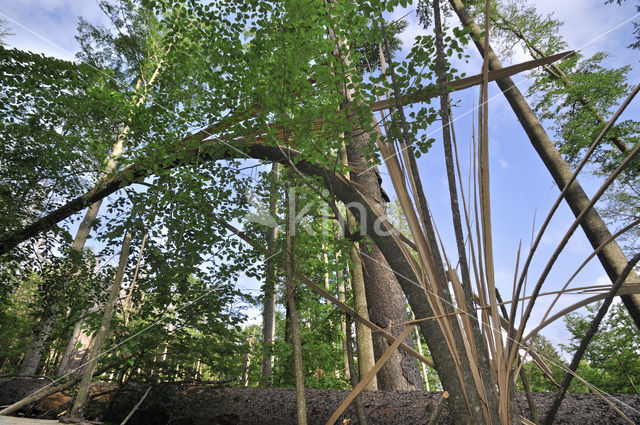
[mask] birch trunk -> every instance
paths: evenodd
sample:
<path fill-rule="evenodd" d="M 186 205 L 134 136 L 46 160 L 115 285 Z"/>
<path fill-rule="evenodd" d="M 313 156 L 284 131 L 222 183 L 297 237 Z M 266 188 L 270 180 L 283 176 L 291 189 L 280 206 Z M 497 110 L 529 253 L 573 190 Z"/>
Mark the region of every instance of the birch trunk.
<path fill-rule="evenodd" d="M 295 192 L 292 190 L 293 202 L 289 198 L 289 206 L 286 229 L 286 249 L 285 274 L 287 303 L 289 315 L 289 319 L 291 334 L 291 342 L 293 346 L 295 383 L 296 393 L 296 405 L 298 425 L 307 425 L 307 420 L 306 399 L 300 334 L 299 319 L 297 313 L 295 300 L 296 284 L 294 274 L 295 267 L 294 252 L 294 245 L 295 222 L 293 222 L 296 215 L 295 202 Z"/>
<path fill-rule="evenodd" d="M 347 344 L 347 331 L 351 332 L 351 329 L 347 330 L 347 325 L 344 316 L 340 320 L 340 325 L 342 336 L 342 344 L 344 367 L 344 375 L 346 379 L 350 379 L 349 354 Z M 344 271 L 340 269 L 336 271 L 336 275 L 338 287 L 338 298 L 343 304 L 346 300 L 345 291 L 345 280 Z M 338 256 L 339 259 L 339 253 Z"/>
<path fill-rule="evenodd" d="M 82 377 L 70 415 L 71 420 L 82 420 L 84 410 L 89 394 L 89 389 L 98 360 L 101 354 L 104 342 L 107 336 L 108 330 L 114 313 L 116 301 L 120 292 L 120 287 L 122 282 L 129 253 L 129 249 L 131 240 L 131 236 L 128 232 L 125 236 L 122 247 L 118 267 L 104 311 L 100 326 L 96 334 L 94 343 L 91 352 L 89 362 L 84 369 Z"/>
<path fill-rule="evenodd" d="M 58 370 L 58 375 L 63 375 L 79 367 L 86 356 L 91 344 L 91 336 L 82 330 L 84 322 L 81 318 L 76 325 Z M 103 199 L 99 199 L 89 207 L 79 227 L 71 247 L 75 252 L 82 252 L 85 246 L 92 227 L 98 215 Z M 140 107 L 147 99 L 148 89 L 155 83 L 165 59 L 160 59 L 148 81 L 143 83 L 143 75 L 139 76 L 136 81 L 132 103 L 134 108 Z M 127 139 L 131 130 L 130 125 L 125 125 L 120 131 L 117 137 L 108 162 L 103 172 L 104 177 L 108 176 L 115 171 L 119 163 L 119 159 L 123 151 L 124 143 Z M 100 306 L 96 304 L 85 313 L 91 313 L 99 310 Z M 167 54 L 171 48 L 170 44 Z"/>
<path fill-rule="evenodd" d="M 268 386 L 271 382 L 274 361 L 273 350 L 273 342 L 275 335 L 276 305 L 276 285 L 278 278 L 278 274 L 275 259 L 272 257 L 275 253 L 278 234 L 278 227 L 274 226 L 268 230 L 267 243 L 266 276 L 264 290 L 263 313 L 263 324 L 262 335 L 263 353 L 261 361 L 261 377 Z M 278 210 L 278 191 L 279 175 L 280 171 L 278 162 L 273 162 L 271 174 L 271 187 L 269 211 L 271 217 L 277 218 Z"/>
<path fill-rule="evenodd" d="M 41 359 L 44 348 L 53 328 L 55 320 L 55 313 L 51 313 L 46 317 L 42 318 L 38 325 L 33 339 L 31 342 L 23 360 L 19 372 L 20 375 L 35 375 L 36 371 Z"/>

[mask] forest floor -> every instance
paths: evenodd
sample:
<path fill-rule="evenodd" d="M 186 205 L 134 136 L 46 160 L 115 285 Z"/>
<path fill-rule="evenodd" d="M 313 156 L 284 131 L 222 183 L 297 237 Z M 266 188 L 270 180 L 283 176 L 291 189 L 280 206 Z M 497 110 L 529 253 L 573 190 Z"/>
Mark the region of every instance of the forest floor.
<path fill-rule="evenodd" d="M 180 424 L 209 425 L 296 425 L 295 394 L 294 389 L 276 389 L 249 387 L 232 387 L 220 388 L 213 385 L 194 383 L 165 383 L 154 386 L 135 414 L 128 423 L 146 425 Z M 433 410 L 442 394 L 417 391 L 379 391 L 363 393 L 363 402 L 370 425 L 403 424 L 427 424 Z M 112 383 L 97 383 L 92 386 L 92 393 L 97 396 L 89 406 L 87 418 L 100 420 L 106 423 L 120 423 L 144 394 L 146 387 L 138 386 L 118 386 Z M 622 424 L 626 423 L 602 398 L 593 394 L 568 394 L 556 418 L 556 423 L 565 425 Z M 307 389 L 307 397 L 309 425 L 323 424 L 350 392 L 341 390 Z M 0 405 L 7 405 L 28 395 L 45 385 L 46 380 L 0 379 Z M 56 394 L 39 402 L 20 413 L 25 416 L 52 419 L 68 408 L 70 398 L 69 394 Z M 614 395 L 613 403 L 635 423 L 640 424 L 640 413 L 636 410 L 640 404 L 640 395 Z M 545 413 L 552 400 L 554 394 L 534 394 L 540 415 Z M 354 425 L 358 423 L 353 404 L 338 421 L 338 425 Z M 517 400 L 521 414 L 528 418 L 529 412 L 524 395 L 518 393 Z M 446 406 L 440 418 L 439 424 L 450 424 L 451 420 Z"/>

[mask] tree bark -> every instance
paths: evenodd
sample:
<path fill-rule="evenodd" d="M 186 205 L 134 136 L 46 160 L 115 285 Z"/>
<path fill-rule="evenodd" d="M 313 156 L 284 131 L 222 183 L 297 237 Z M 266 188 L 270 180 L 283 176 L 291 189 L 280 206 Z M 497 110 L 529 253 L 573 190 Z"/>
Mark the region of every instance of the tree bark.
<path fill-rule="evenodd" d="M 289 198 L 286 231 L 286 249 L 285 274 L 287 303 L 291 328 L 291 340 L 293 347 L 296 396 L 296 405 L 298 425 L 307 425 L 307 418 L 306 401 L 303 365 L 299 323 L 295 300 L 296 285 L 295 276 L 294 242 L 296 209 L 295 204 L 295 193 L 292 189 L 291 194 L 293 201 Z"/>
<path fill-rule="evenodd" d="M 45 317 L 43 317 L 37 325 L 33 340 L 31 342 L 26 352 L 19 371 L 19 375 L 35 375 L 36 371 L 41 359 L 44 348 L 53 328 L 55 320 L 56 314 L 52 312 Z"/>
<path fill-rule="evenodd" d="M 363 242 L 360 247 L 369 317 L 371 321 L 383 328 L 405 322 L 408 318 L 406 302 L 395 275 L 375 243 Z M 372 144 L 368 133 L 354 120 L 346 150 L 348 164 L 352 169 L 350 177 L 366 197 L 376 202 L 376 209 L 380 216 L 386 216 L 386 208 L 382 194 L 378 170 L 373 161 L 365 156 Z M 419 367 L 416 360 L 402 352 L 396 351 L 377 374 L 378 388 L 382 390 L 413 390 L 420 387 Z M 329 39 L 336 44 L 333 54 L 335 58 L 349 69 L 351 64 L 351 58 L 342 56 L 339 47 L 346 41 L 337 39 L 333 29 L 329 29 Z M 373 344 L 376 361 L 386 352 L 390 345 L 387 340 L 378 335 L 373 335 Z M 342 94 L 347 105 L 352 102 L 354 89 L 345 87 Z M 394 327 L 389 331 L 395 336 L 401 334 L 405 327 Z M 410 334 L 405 342 L 409 345 L 414 346 Z M 353 84 L 351 77 L 347 72 L 343 78 Z"/>
<path fill-rule="evenodd" d="M 274 357 L 272 353 L 275 334 L 276 306 L 276 287 L 278 276 L 276 261 L 273 257 L 275 252 L 278 234 L 278 225 L 268 229 L 267 240 L 267 249 L 266 272 L 264 291 L 262 336 L 263 352 L 261 362 L 261 377 L 266 385 L 270 385 L 272 376 Z M 272 162 L 270 198 L 269 211 L 271 217 L 277 220 L 278 208 L 278 187 L 280 170 L 278 162 Z"/>
<path fill-rule="evenodd" d="M 561 191 L 571 179 L 572 171 L 556 148 L 522 94 L 509 77 L 497 79 L 497 84 L 504 94 L 535 149 L 555 181 Z M 486 45 L 484 39 L 479 37 L 482 31 L 465 8 L 461 0 L 449 0 L 452 7 L 463 24 L 471 28 L 475 44 L 480 54 L 488 56 L 489 65 L 492 70 L 501 70 L 502 65 L 490 46 Z M 600 250 L 598 257 L 610 280 L 615 282 L 624 269 L 628 261 L 617 243 L 613 241 Z M 611 235 L 610 231 L 595 209 L 590 209 L 582 220 L 580 224 L 594 250 L 607 240 Z M 589 198 L 576 180 L 569 187 L 564 198 L 576 217 L 589 205 Z M 621 296 L 623 303 L 640 330 L 640 294 Z M 638 275 L 632 271 L 626 282 L 638 281 Z"/>
<path fill-rule="evenodd" d="M 361 243 L 360 249 L 363 267 L 364 279 L 369 317 L 372 322 L 383 328 L 405 322 L 408 318 L 405 298 L 394 274 L 380 250 L 374 243 Z M 377 211 L 380 216 L 385 216 L 386 212 L 378 178 L 378 170 L 365 156 L 363 152 L 371 143 L 369 135 L 360 129 L 355 129 L 352 135 L 352 140 L 347 146 L 347 156 L 349 164 L 352 168 L 351 179 L 366 197 L 375 201 Z M 398 350 L 383 367 L 378 374 L 378 389 L 383 390 L 412 390 L 420 387 L 419 369 L 415 359 Z M 373 335 L 374 352 L 377 360 L 381 357 L 390 345 L 387 340 L 378 335 Z M 405 327 L 394 327 L 389 331 L 395 336 L 399 335 Z M 409 336 L 405 342 L 412 347 L 413 343 Z"/>
<path fill-rule="evenodd" d="M 355 368 L 352 337 L 351 330 L 351 321 L 349 316 L 345 314 L 345 327 L 347 331 L 345 334 L 345 345 L 347 352 L 347 357 L 349 373 L 349 377 L 353 390 L 359 385 L 359 379 Z M 357 395 L 355 402 L 359 425 L 367 425 L 368 423 L 361 395 Z"/>
<path fill-rule="evenodd" d="M 104 309 L 102 320 L 99 328 L 96 334 L 94 343 L 91 351 L 89 363 L 85 366 L 73 406 L 69 415 L 72 420 L 82 420 L 84 410 L 89 394 L 89 389 L 95 368 L 100 357 L 102 350 L 115 309 L 115 304 L 119 294 L 128 258 L 131 239 L 131 234 L 127 233 L 124 239 L 118 266 L 112 287 Z"/>
<path fill-rule="evenodd" d="M 359 252 L 359 245 L 357 242 L 350 249 L 349 254 L 351 261 L 351 268 L 347 262 L 347 279 L 350 273 L 351 279 L 351 286 L 354 299 L 354 309 L 358 315 L 370 321 L 368 309 L 362 262 Z M 357 320 L 355 325 L 356 333 L 356 338 L 358 361 L 358 367 L 360 376 L 366 376 L 375 364 L 375 358 L 372 333 L 370 329 Z M 347 209 L 346 213 L 347 217 L 347 222 L 349 229 L 355 229 L 357 226 L 357 221 L 353 214 Z M 346 148 L 343 142 L 340 149 L 340 159 L 343 165 L 348 166 L 348 161 Z M 365 390 L 376 391 L 378 388 L 378 382 L 376 376 L 366 386 Z M 345 177 L 350 178 L 350 173 L 347 173 Z"/>
<path fill-rule="evenodd" d="M 346 379 L 350 379 L 351 375 L 351 369 L 349 365 L 349 354 L 347 344 L 347 331 L 352 331 L 349 329 L 347 329 L 347 325 L 344 316 L 340 320 L 340 325 L 342 336 L 342 346 L 344 366 L 344 375 Z M 343 304 L 346 300 L 345 291 L 346 289 L 344 271 L 340 269 L 336 271 L 336 277 L 338 288 L 338 298 Z M 338 260 L 338 264 L 340 264 L 340 253 L 337 254 Z"/>
<path fill-rule="evenodd" d="M 252 333 L 248 340 L 249 346 L 249 351 L 245 355 L 243 367 L 243 376 L 242 378 L 243 386 L 249 386 L 249 380 L 251 361 L 251 351 L 253 347 L 255 339 L 255 334 Z"/>

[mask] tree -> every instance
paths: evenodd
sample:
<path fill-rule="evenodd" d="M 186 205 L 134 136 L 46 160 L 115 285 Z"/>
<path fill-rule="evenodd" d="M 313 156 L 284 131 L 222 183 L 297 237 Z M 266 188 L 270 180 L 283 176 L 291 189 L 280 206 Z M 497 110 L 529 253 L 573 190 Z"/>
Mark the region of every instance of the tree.
<path fill-rule="evenodd" d="M 551 392 L 557 390 L 557 383 L 562 379 L 564 372 L 561 366 L 564 365 L 564 361 L 558 351 L 548 339 L 542 335 L 538 335 L 530 342 L 529 346 L 536 356 L 537 360 L 544 362 L 544 365 L 538 365 L 534 360 L 527 360 L 523 365 L 524 372 L 530 383 L 532 392 Z M 547 371 L 551 371 L 551 376 L 544 372 L 542 367 L 546 367 Z M 522 384 L 520 384 L 518 389 L 522 389 Z"/>
<path fill-rule="evenodd" d="M 8 36 L 13 35 L 8 28 L 8 27 L 7 23 L 5 19 L 0 19 L 0 47 L 6 47 L 7 43 L 3 40 Z"/>
<path fill-rule="evenodd" d="M 640 339 L 635 331 L 631 320 L 621 304 L 615 304 L 606 316 L 584 355 L 584 365 L 579 370 L 579 374 L 585 378 L 588 382 L 608 393 L 633 393 L 638 394 L 638 385 L 640 381 Z M 599 307 L 600 303 L 586 307 L 586 314 L 572 313 L 565 317 L 566 326 L 572 336 L 568 344 L 561 346 L 564 350 L 570 353 L 574 351 L 587 329 Z"/>
<path fill-rule="evenodd" d="M 456 0 L 450 3 L 468 28 L 454 30 L 448 38 L 440 28 L 434 36 L 420 36 L 407 60 L 394 60 L 382 10 L 395 8 L 399 2 L 221 2 L 214 7 L 190 2 L 147 2 L 164 35 L 176 43 L 167 57 L 167 70 L 135 117 L 139 121 L 122 164 L 130 164 L 77 198 L 60 194 L 63 206 L 3 234 L 3 252 L 122 188 L 145 186 L 111 199 L 109 217 L 97 236 L 108 244 L 101 254 L 107 257 L 115 251 L 113 240 L 127 229 L 139 240 L 148 233 L 140 280 L 132 296 L 136 312 L 126 324 L 114 320 L 114 342 L 124 342 L 120 379 L 176 379 L 190 374 L 205 375 L 200 366 L 207 360 L 213 374 L 242 373 L 242 365 L 228 353 L 245 353 L 253 348 L 237 342 L 243 335 L 235 326 L 237 312 L 220 313 L 240 298 L 233 285 L 240 273 L 263 278 L 263 265 L 251 266 L 264 256 L 264 248 L 254 245 L 248 249 L 235 236 L 266 235 L 264 227 L 251 226 L 239 231 L 230 223 L 241 220 L 251 208 L 242 194 L 261 181 L 241 173 L 248 167 L 265 167 L 261 161 L 282 163 L 283 177 L 305 201 L 323 204 L 294 214 L 317 232 L 296 234 L 294 275 L 304 282 L 320 281 L 336 292 L 336 283 L 329 278 L 340 266 L 330 267 L 323 254 L 351 251 L 356 240 L 363 263 L 372 321 L 393 326 L 384 336 L 382 349 L 399 347 L 401 341 L 387 342 L 391 330 L 407 326 L 407 301 L 415 315 L 444 388 L 452 395 L 448 400 L 456 423 L 511 422 L 517 420 L 513 402 L 513 373 L 527 319 L 548 270 L 540 277 L 519 328 L 515 329 L 517 298 L 510 315 L 499 310 L 493 277 L 489 193 L 487 118 L 483 115 L 478 185 L 482 201 L 465 207 L 455 223 L 458 240 L 468 238 L 468 247 L 459 248 L 458 257 L 472 257 L 461 277 L 439 244 L 417 168 L 416 156 L 427 152 L 431 142 L 421 131 L 437 119 L 436 109 L 423 106 L 413 115 L 404 112 L 407 104 L 439 92 L 443 110 L 447 105 L 445 86 L 459 84 L 442 55 L 463 55 L 470 31 L 487 57 L 483 88 L 486 97 L 490 63 L 531 138 L 561 187 L 567 184 L 571 174 L 521 95 L 504 76 L 509 74 L 490 53 L 486 37 Z M 332 309 L 301 289 L 293 300 L 303 324 L 300 329 L 303 369 L 310 367 L 304 356 L 319 347 L 331 349 L 332 357 L 304 375 L 328 376 L 324 369 L 342 369 L 339 321 Z M 400 202 L 413 242 L 401 238 L 387 219 L 376 166 L 382 156 Z M 362 53 L 348 47 L 362 45 L 374 35 L 381 51 L 380 64 L 388 67 L 365 77 L 358 68 Z M 398 387 L 413 382 L 414 361 L 406 362 L 404 354 L 395 354 L 382 379 Z M 595 246 L 608 237 L 606 226 L 592 214 L 584 224 Z M 575 182 L 566 196 L 577 215 L 590 204 Z M 216 350 L 227 350 L 223 360 L 206 359 L 206 342 L 225 340 Z M 285 352 L 276 340 L 274 375 L 285 377 Z M 344 240 L 334 241 L 336 221 L 345 233 Z M 136 334 L 144 329 L 144 337 L 130 345 L 126 337 Z M 453 174 L 451 145 L 446 158 L 451 178 Z M 501 330 L 506 318 L 508 335 L 515 337 L 507 343 Z M 344 204 L 355 220 L 345 219 L 339 203 Z M 471 209 L 482 219 L 471 229 Z M 381 28 L 363 35 L 362 27 Z M 389 111 L 378 121 L 373 112 Z M 390 93 L 388 99 L 378 101 L 377 96 Z M 481 326 L 473 317 L 478 309 Z M 167 322 L 157 327 L 158 317 Z"/>
<path fill-rule="evenodd" d="M 602 64 L 608 55 L 604 52 L 598 52 L 588 59 L 579 54 L 532 72 L 535 81 L 528 90 L 528 96 L 534 101 L 534 109 L 541 119 L 551 121 L 557 138 L 556 146 L 570 165 L 576 166 L 592 142 L 605 125 L 612 113 L 611 108 L 619 103 L 634 89 L 627 80 L 631 67 L 607 68 Z M 503 52 L 518 45 L 535 58 L 545 57 L 566 49 L 566 43 L 558 33 L 563 23 L 549 16 L 544 17 L 525 1 L 511 1 L 504 3 L 494 9 L 493 18 Z M 611 172 L 637 143 L 640 132 L 640 121 L 626 120 L 617 124 L 608 134 L 606 142 L 597 147 L 590 160 L 595 175 L 602 177 Z M 635 165 L 628 168 L 617 180 L 614 187 L 606 194 L 607 204 L 599 207 L 600 213 L 614 225 L 628 224 L 636 215 L 634 211 L 638 202 L 637 185 L 639 168 Z M 632 243 L 637 241 L 638 227 L 623 235 L 622 239 Z M 631 245 L 629 251 L 634 252 Z"/>

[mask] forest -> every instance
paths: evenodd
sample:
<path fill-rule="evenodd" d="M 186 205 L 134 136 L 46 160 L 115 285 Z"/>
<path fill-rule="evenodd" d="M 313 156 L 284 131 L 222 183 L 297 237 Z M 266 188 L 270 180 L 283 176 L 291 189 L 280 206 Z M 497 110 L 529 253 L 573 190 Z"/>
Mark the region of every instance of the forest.
<path fill-rule="evenodd" d="M 568 28 L 544 2 L 525 0 L 95 0 L 99 19 L 65 10 L 76 21 L 74 50 L 62 56 L 32 50 L 14 42 L 25 31 L 55 45 L 45 26 L 37 26 L 38 6 L 63 20 L 51 4 L 32 2 L 34 20 L 21 20 L 0 2 L 0 399 L 0 419 L 53 419 L 64 423 L 145 424 L 563 424 L 640 423 L 640 136 L 639 103 L 640 2 L 617 0 L 568 1 L 590 19 Z"/>

